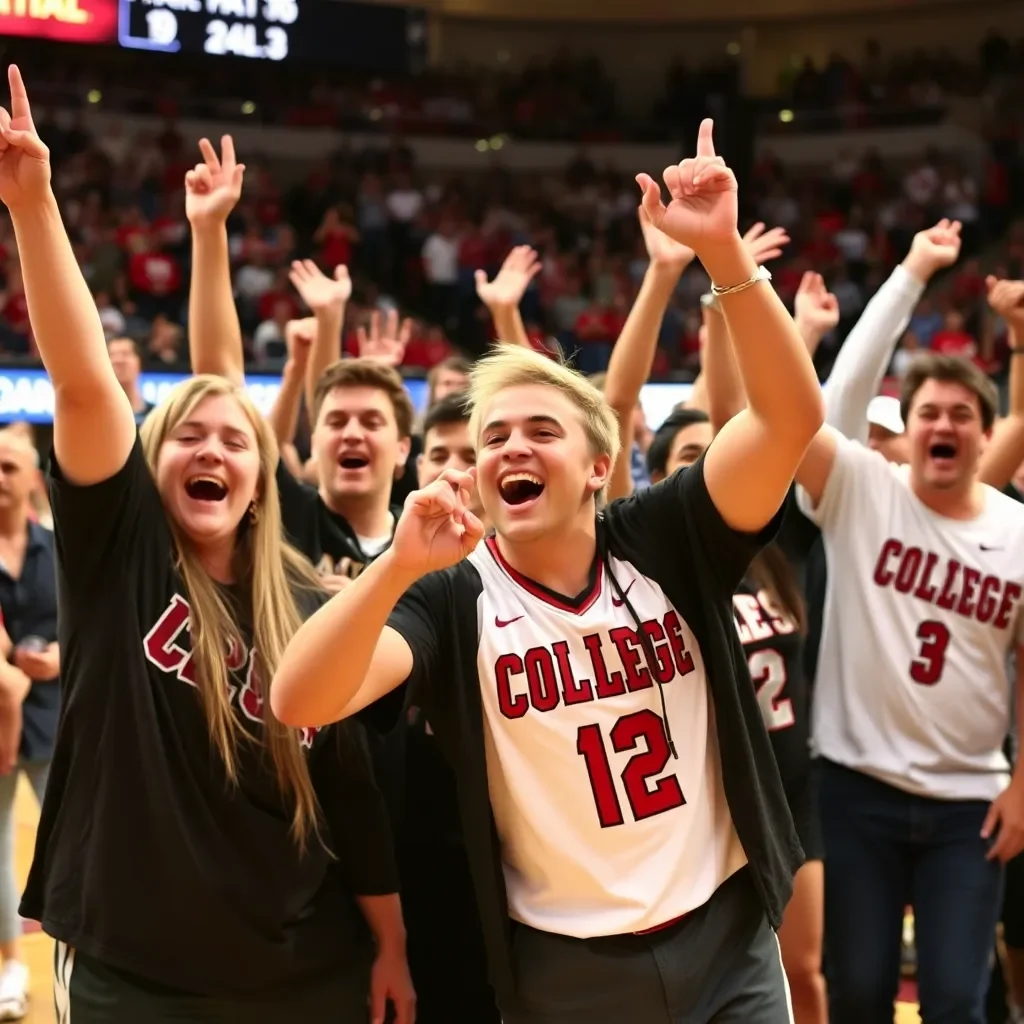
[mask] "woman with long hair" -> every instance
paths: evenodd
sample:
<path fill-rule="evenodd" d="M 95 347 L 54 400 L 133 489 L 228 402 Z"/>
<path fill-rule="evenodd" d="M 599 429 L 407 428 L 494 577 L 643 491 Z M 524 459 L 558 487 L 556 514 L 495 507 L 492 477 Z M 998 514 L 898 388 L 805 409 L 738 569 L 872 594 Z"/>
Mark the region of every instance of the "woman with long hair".
<path fill-rule="evenodd" d="M 151 412 L 139 435 L 132 410 L 111 368 L 98 315 L 73 253 L 50 187 L 49 153 L 34 129 L 22 76 L 10 68 L 11 111 L 0 110 L 0 198 L 10 210 L 23 267 L 31 322 L 55 394 L 54 449 L 50 472 L 58 564 L 63 708 L 22 914 L 39 920 L 56 942 L 55 993 L 61 1024 L 135 1024 L 182 1019 L 205 1022 L 366 1021 L 372 959 L 374 1018 L 383 1020 L 385 996 L 394 999 L 400 1022 L 412 1020 L 390 835 L 358 731 L 287 729 L 271 713 L 265 689 L 292 634 L 325 599 L 303 558 L 283 543 L 275 474 L 279 454 L 272 433 L 242 391 L 220 377 L 192 377 Z"/>

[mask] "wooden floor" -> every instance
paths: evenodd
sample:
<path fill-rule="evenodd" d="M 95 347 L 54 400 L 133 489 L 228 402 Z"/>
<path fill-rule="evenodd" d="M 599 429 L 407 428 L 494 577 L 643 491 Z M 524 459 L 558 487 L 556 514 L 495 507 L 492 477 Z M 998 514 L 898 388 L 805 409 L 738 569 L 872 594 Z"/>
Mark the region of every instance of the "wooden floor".
<path fill-rule="evenodd" d="M 26 1024 L 56 1024 L 52 994 L 52 941 L 40 931 L 34 930 L 24 935 L 22 955 L 31 972 L 31 1001 Z M 23 886 L 30 865 L 38 816 L 38 807 L 30 788 L 22 777 L 16 804 L 16 856 L 18 884 Z M 916 1006 L 902 1002 L 897 1009 L 896 1024 L 921 1024 Z"/>

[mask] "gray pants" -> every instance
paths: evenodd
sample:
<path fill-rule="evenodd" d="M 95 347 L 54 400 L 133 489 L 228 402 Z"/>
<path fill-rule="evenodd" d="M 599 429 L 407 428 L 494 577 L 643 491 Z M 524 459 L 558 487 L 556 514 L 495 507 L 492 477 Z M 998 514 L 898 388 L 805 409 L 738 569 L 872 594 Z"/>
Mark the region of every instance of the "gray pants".
<path fill-rule="evenodd" d="M 579 939 L 542 932 L 520 924 L 514 925 L 513 954 L 519 1005 L 502 1009 L 503 1024 L 793 1024 L 790 1002 L 777 939 L 766 919 L 746 868 L 725 882 L 708 902 L 671 927 L 651 934 Z"/>
<path fill-rule="evenodd" d="M 24 771 L 41 806 L 51 763 L 47 761 L 20 761 L 8 775 L 0 775 L 0 942 L 7 943 L 18 939 L 22 932 L 18 908 L 20 896 L 15 878 L 15 835 L 14 808 L 19 777 Z"/>

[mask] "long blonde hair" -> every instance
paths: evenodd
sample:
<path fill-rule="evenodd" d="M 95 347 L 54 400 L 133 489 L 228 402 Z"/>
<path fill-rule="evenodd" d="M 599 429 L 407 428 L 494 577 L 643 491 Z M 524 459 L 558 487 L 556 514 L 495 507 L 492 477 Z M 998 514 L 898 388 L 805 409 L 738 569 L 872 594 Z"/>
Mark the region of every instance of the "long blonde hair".
<path fill-rule="evenodd" d="M 268 688 L 284 650 L 302 622 L 294 595 L 296 587 L 320 588 L 312 568 L 297 551 L 284 542 L 276 473 L 279 451 L 273 432 L 242 390 L 221 377 L 202 375 L 183 381 L 148 416 L 140 431 L 145 458 L 155 478 L 161 449 L 170 432 L 191 415 L 200 402 L 212 397 L 231 396 L 239 405 L 255 430 L 260 466 L 257 514 L 240 523 L 234 556 L 236 580 L 248 586 L 251 596 L 254 670 L 252 684 L 261 697 L 265 741 L 282 795 L 294 802 L 292 833 L 302 850 L 310 831 L 318 832 L 318 807 L 301 742 L 302 731 L 284 726 L 272 715 Z M 237 745 L 246 735 L 232 711 L 226 654 L 241 636 L 240 624 L 217 584 L 202 567 L 193 544 L 171 517 L 167 517 L 176 544 L 176 562 L 189 600 L 191 641 L 196 682 L 213 744 L 221 757 L 232 785 L 237 783 Z"/>

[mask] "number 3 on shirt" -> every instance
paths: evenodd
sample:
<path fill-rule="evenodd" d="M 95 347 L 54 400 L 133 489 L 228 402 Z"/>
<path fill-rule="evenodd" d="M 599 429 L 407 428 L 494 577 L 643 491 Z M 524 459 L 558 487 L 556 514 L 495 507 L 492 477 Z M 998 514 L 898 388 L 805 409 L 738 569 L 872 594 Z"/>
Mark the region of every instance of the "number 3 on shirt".
<path fill-rule="evenodd" d="M 676 775 L 668 775 L 648 787 L 649 780 L 664 771 L 670 756 L 663 720 L 653 711 L 645 709 L 618 719 L 610 732 L 611 747 L 617 754 L 636 749 L 642 739 L 646 747 L 629 758 L 621 777 L 633 818 L 636 822 L 686 804 Z M 617 826 L 625 822 L 600 727 L 595 723 L 578 728 L 577 751 L 585 760 L 599 820 L 602 828 Z"/>
<path fill-rule="evenodd" d="M 950 632 L 946 625 L 934 620 L 926 620 L 919 625 L 916 635 L 920 643 L 918 655 L 910 664 L 910 676 L 915 683 L 926 686 L 935 685 L 940 679 L 945 666 L 945 657 L 950 638 Z"/>

